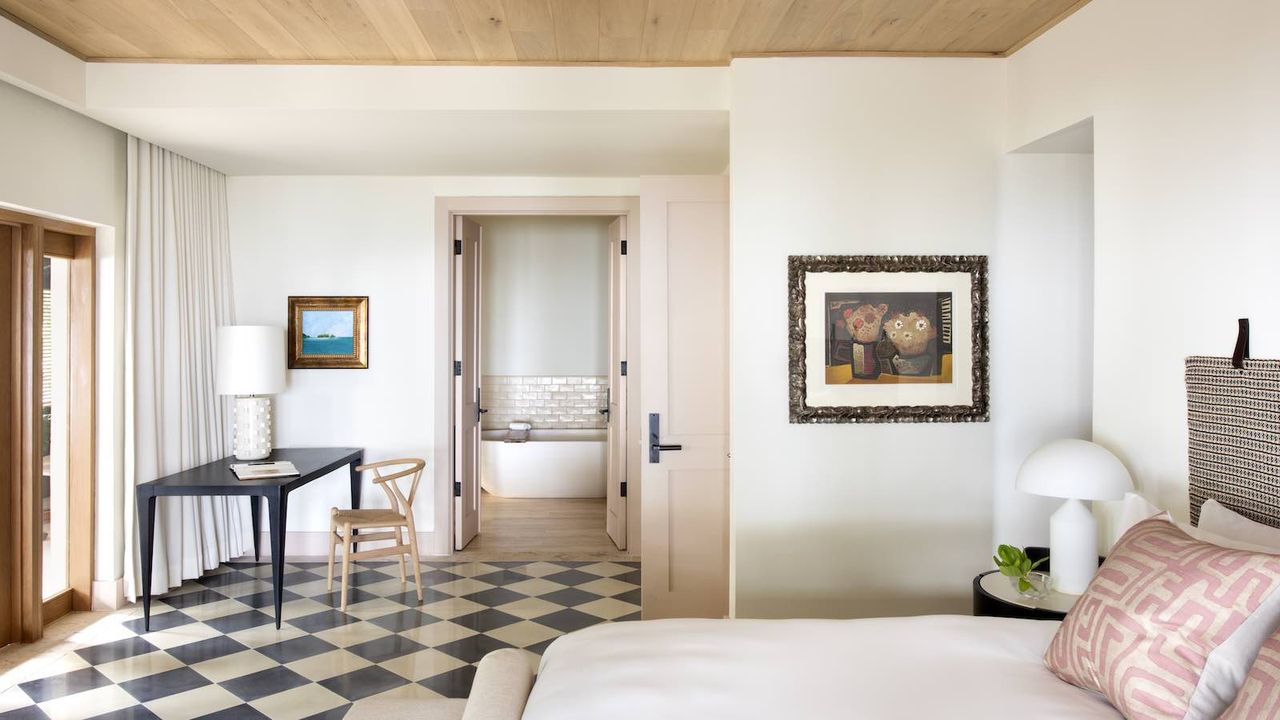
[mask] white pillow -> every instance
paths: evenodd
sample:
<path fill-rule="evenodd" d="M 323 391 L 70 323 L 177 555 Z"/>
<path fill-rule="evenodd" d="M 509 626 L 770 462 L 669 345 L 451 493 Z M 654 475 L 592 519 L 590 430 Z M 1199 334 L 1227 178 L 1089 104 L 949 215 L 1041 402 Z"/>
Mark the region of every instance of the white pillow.
<path fill-rule="evenodd" d="M 1209 499 L 1203 503 L 1200 513 L 1199 530 L 1252 546 L 1262 548 L 1269 552 L 1280 554 L 1280 528 L 1271 527 L 1249 519 L 1227 508 L 1215 500 Z"/>
<path fill-rule="evenodd" d="M 1199 527 L 1174 520 L 1168 513 L 1136 493 L 1130 492 L 1124 495 L 1114 537 L 1118 539 L 1139 522 L 1162 514 L 1182 531 L 1197 540 L 1222 547 L 1253 552 L 1280 554 L 1280 529 L 1272 528 L 1247 519 L 1231 511 L 1212 499 L 1206 501 L 1202 507 Z"/>
<path fill-rule="evenodd" d="M 1164 511 L 1148 501 L 1142 496 L 1134 492 L 1126 492 L 1123 498 L 1120 512 L 1113 537 L 1117 539 L 1121 537 L 1133 526 L 1142 521 L 1158 515 Z"/>

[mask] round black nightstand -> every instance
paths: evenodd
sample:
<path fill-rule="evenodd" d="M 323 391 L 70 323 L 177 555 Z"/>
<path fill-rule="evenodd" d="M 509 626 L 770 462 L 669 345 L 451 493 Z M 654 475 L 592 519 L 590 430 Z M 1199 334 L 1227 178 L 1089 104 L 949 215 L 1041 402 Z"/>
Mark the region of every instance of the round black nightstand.
<path fill-rule="evenodd" d="M 1035 600 L 1020 596 L 1010 583 L 1008 578 L 993 570 L 982 573 L 973 579 L 973 615 L 982 616 L 1047 620 L 1062 620 L 1079 596 L 1052 592 L 1045 599 Z"/>
<path fill-rule="evenodd" d="M 978 616 L 1000 617 L 1044 620 L 1062 620 L 1079 596 L 1053 592 L 1045 599 L 1035 600 L 1021 596 L 1005 576 L 993 570 L 981 573 L 973 579 L 973 615 Z M 1027 556 L 1034 560 L 1047 556 L 1048 548 L 1026 547 Z M 1047 562 L 1037 568 L 1047 572 L 1050 568 Z"/>

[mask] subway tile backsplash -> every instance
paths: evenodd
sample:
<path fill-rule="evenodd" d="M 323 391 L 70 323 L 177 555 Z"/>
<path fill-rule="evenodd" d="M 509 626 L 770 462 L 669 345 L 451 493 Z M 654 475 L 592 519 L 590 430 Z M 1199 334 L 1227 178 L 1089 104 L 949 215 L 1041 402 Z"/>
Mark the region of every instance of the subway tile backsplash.
<path fill-rule="evenodd" d="M 529 421 L 534 429 L 597 429 L 606 427 L 605 417 L 598 412 L 606 407 L 608 377 L 602 376 L 483 376 L 481 383 L 481 404 L 488 412 L 482 416 L 482 429 L 505 429 L 513 421 Z"/>

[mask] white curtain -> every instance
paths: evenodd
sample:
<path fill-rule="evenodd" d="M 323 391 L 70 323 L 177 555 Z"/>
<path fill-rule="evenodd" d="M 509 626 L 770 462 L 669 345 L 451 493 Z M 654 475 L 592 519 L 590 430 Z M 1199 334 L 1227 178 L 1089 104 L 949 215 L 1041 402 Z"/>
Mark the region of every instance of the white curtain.
<path fill-rule="evenodd" d="M 127 597 L 134 599 L 141 584 L 134 485 L 230 455 L 229 401 L 216 394 L 214 384 L 215 335 L 217 326 L 234 323 L 225 176 L 192 160 L 133 137 L 128 137 L 126 243 L 127 281 L 125 430 L 126 448 L 125 555 L 130 572 L 125 573 Z M 158 499 L 153 559 L 152 592 L 157 595 L 253 548 L 248 498 L 208 497 L 167 497 Z"/>

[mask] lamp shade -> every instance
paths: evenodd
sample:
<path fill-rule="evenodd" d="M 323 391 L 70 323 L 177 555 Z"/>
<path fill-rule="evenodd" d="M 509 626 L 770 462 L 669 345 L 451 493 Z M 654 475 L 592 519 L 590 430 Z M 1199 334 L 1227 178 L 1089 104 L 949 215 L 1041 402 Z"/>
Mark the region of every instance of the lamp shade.
<path fill-rule="evenodd" d="M 1023 463 L 1018 473 L 1016 485 L 1019 490 L 1035 495 L 1082 500 L 1120 500 L 1132 487 L 1131 476 L 1119 459 L 1106 449 L 1094 443 L 1077 439 L 1061 439 L 1049 443 L 1032 453 Z"/>
<path fill-rule="evenodd" d="M 285 386 L 285 333 L 283 328 L 271 326 L 242 326 L 219 326 L 217 333 L 217 347 L 216 386 L 218 394 L 229 395 L 267 395 L 281 392 Z"/>

